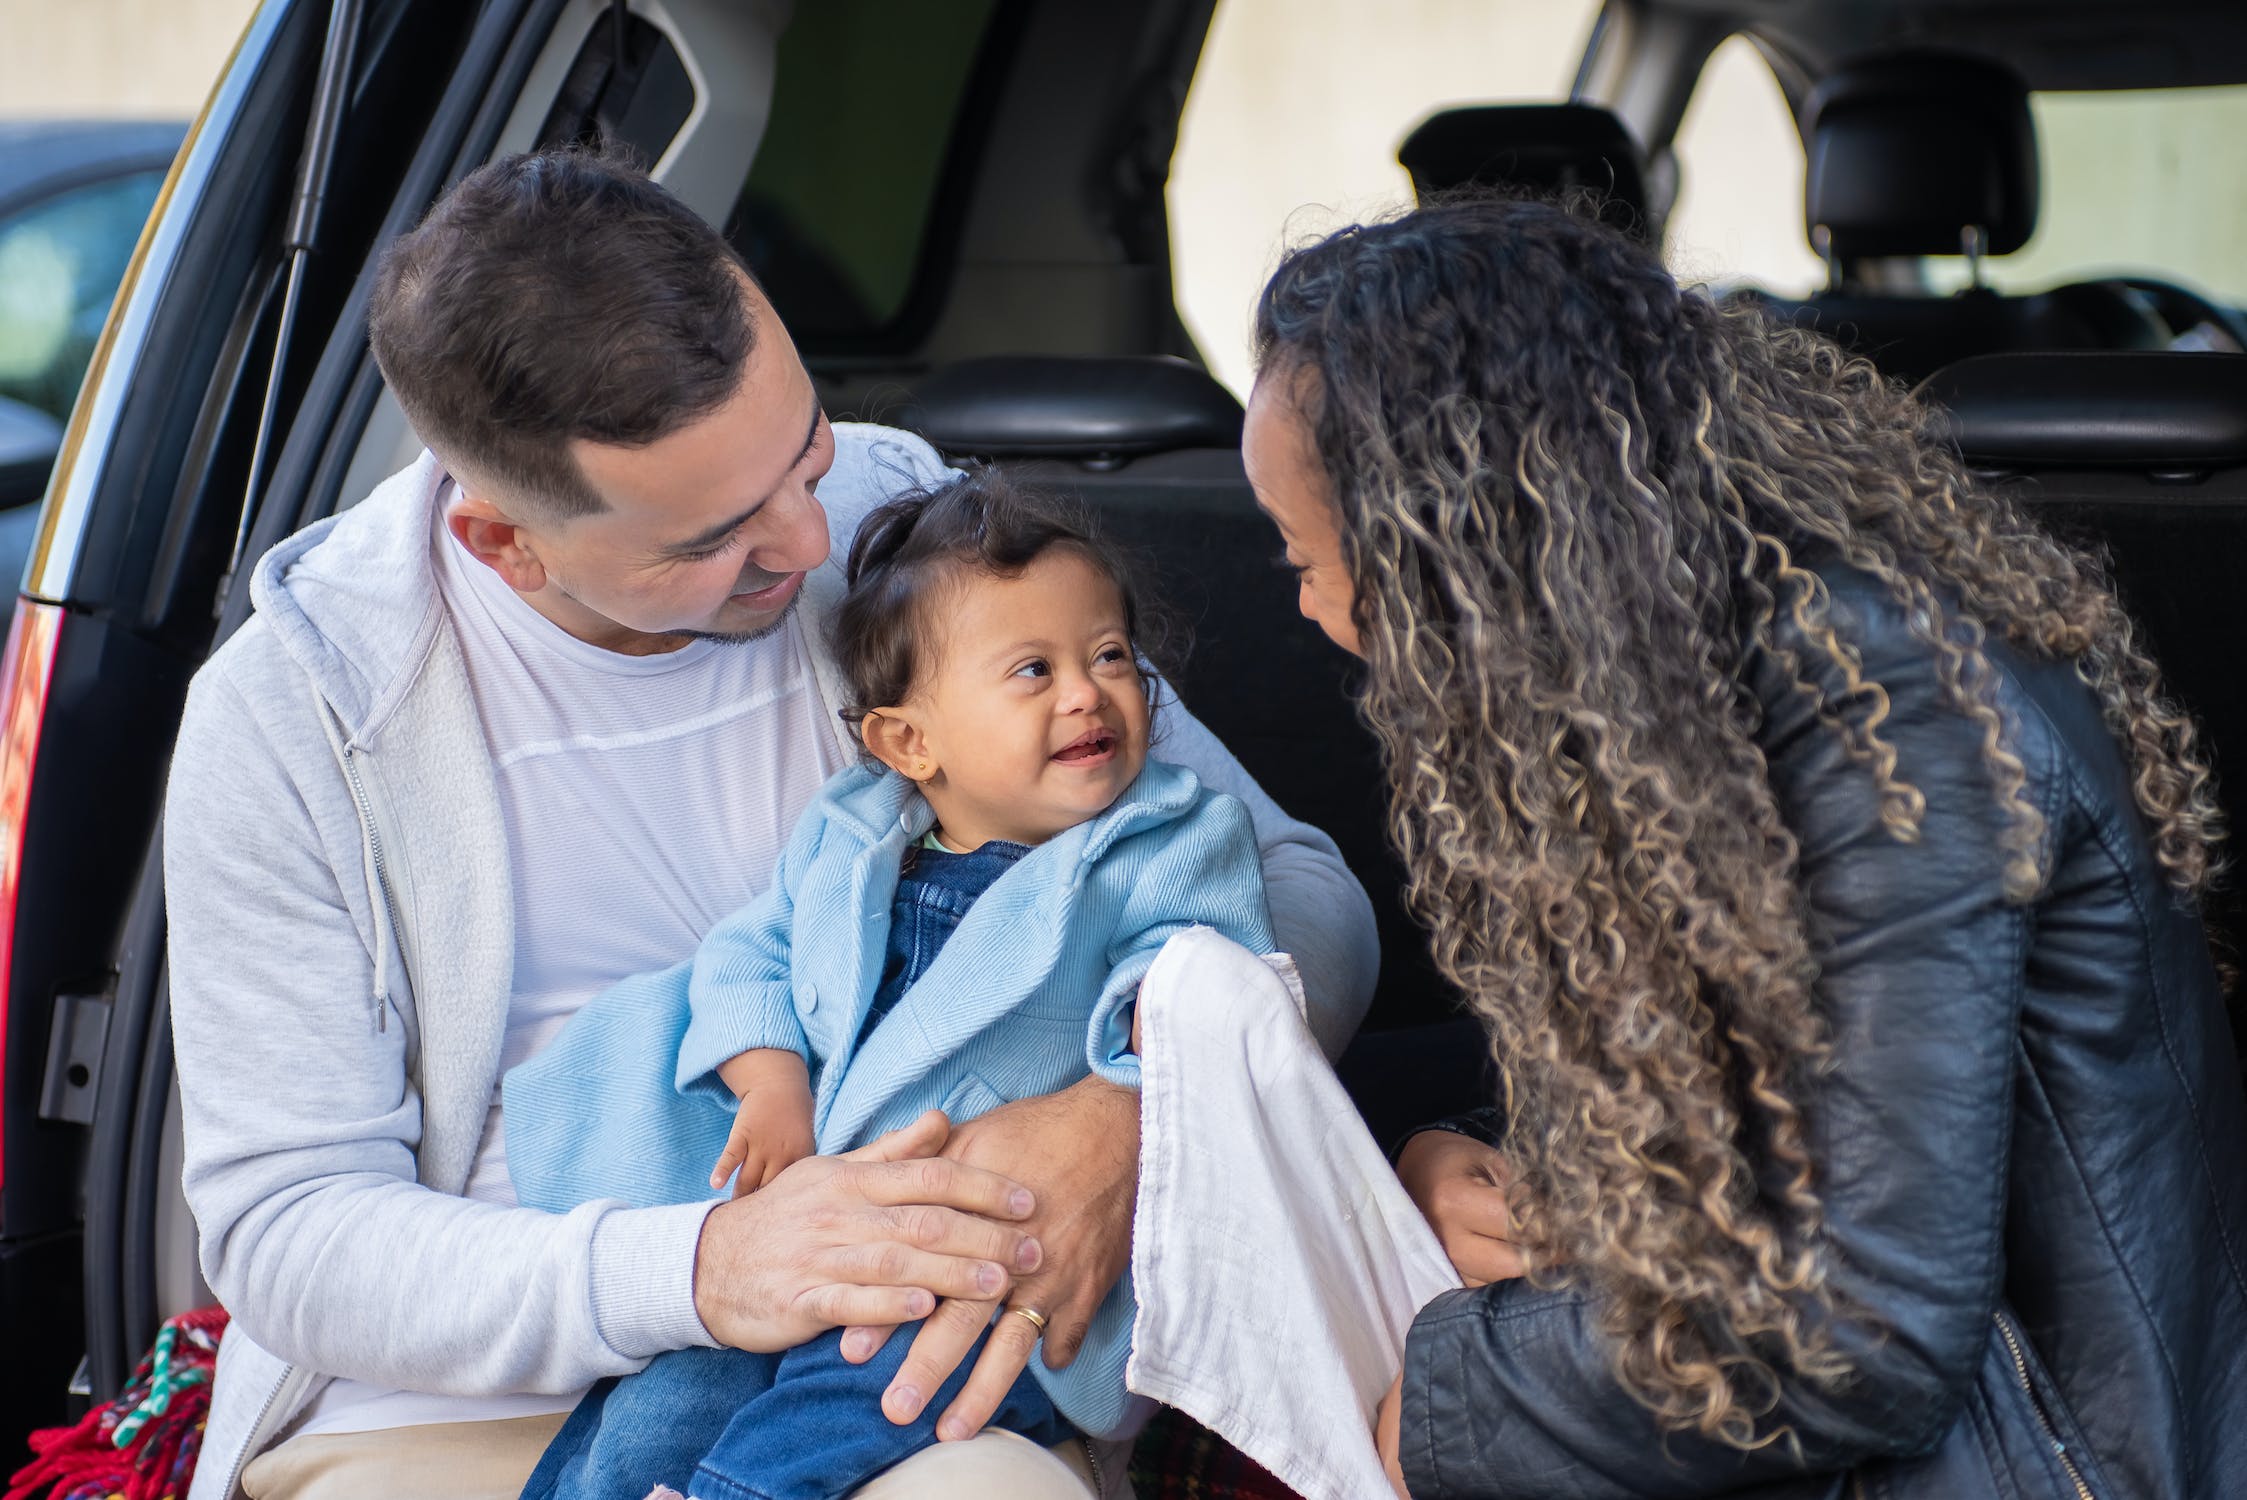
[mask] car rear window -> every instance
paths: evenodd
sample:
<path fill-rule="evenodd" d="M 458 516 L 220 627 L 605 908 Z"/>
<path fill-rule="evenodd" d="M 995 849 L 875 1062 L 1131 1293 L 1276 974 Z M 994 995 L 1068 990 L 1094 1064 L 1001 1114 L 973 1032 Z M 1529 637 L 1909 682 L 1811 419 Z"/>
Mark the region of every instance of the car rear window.
<path fill-rule="evenodd" d="M 1787 297 L 1807 295 L 1825 282 L 1825 267 L 1807 243 L 1802 217 L 1807 157 L 1788 102 L 1767 59 L 1747 36 L 1734 36 L 1717 48 L 1704 65 L 1672 145 L 1679 183 L 1667 223 L 1667 248 L 1672 265 L 1684 278 L 1728 286 L 1744 282 Z"/>
<path fill-rule="evenodd" d="M 1396 158 L 1397 145 L 1429 113 L 1458 104 L 1560 100 L 1568 95 L 1599 8 L 1596 0 L 1514 0 L 1391 6 L 1352 0 L 1219 0 L 1191 85 L 1168 184 L 1176 297 L 1180 315 L 1212 373 L 1245 399 L 1253 378 L 1247 336 L 1256 297 L 1282 249 L 1412 202 L 1411 182 Z"/>
<path fill-rule="evenodd" d="M 729 229 L 734 240 L 799 342 L 877 333 L 900 320 L 929 246 L 931 220 L 950 146 L 972 103 L 969 88 L 997 0 L 825 0 L 799 6 L 778 47 L 772 113 Z"/>
<path fill-rule="evenodd" d="M 2030 99 L 2039 141 L 2041 200 L 2038 229 L 2022 251 L 1984 263 L 1984 278 L 2001 289 L 2023 291 L 2115 273 L 2162 277 L 2234 305 L 2247 304 L 2247 190 L 2242 190 L 2240 142 L 2247 141 L 2247 85 L 2209 88 L 2037 93 Z M 1963 283 L 1964 263 L 1944 260 L 1933 265 L 1939 286 Z"/>
<path fill-rule="evenodd" d="M 165 174 L 154 169 L 69 189 L 0 217 L 0 394 L 62 418 L 67 416 L 118 286 Z"/>

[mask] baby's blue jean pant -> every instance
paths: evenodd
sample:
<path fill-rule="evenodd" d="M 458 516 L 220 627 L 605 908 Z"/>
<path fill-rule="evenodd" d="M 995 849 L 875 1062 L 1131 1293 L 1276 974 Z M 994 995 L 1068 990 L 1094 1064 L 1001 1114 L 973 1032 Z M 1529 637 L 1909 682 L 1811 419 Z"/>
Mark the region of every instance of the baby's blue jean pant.
<path fill-rule="evenodd" d="M 658 1482 L 682 1489 L 694 1500 L 826 1500 L 847 1495 L 881 1472 L 935 1442 L 935 1423 L 962 1387 L 982 1347 L 980 1342 L 909 1426 L 894 1426 L 880 1410 L 880 1397 L 906 1356 L 919 1324 L 898 1327 L 880 1353 L 862 1366 L 843 1361 L 838 1330 L 778 1355 L 692 1348 L 659 1356 L 637 1375 L 604 1381 L 587 1394 L 551 1443 L 523 1492 L 522 1500 L 643 1500 Z M 1027 1370 L 1015 1383 L 990 1424 L 1050 1447 L 1074 1432 Z"/>

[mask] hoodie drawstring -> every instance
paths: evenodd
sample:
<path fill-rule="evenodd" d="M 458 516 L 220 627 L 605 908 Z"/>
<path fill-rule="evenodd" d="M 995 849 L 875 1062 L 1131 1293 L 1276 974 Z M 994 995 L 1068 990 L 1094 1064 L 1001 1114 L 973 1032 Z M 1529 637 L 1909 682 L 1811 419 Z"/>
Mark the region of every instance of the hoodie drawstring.
<path fill-rule="evenodd" d="M 363 870 L 370 892 L 375 927 L 373 1004 L 378 1031 L 386 1030 L 389 1004 L 389 952 L 396 938 L 386 869 L 370 802 L 333 710 L 322 700 L 319 704 L 319 718 L 356 804 L 361 832 Z"/>

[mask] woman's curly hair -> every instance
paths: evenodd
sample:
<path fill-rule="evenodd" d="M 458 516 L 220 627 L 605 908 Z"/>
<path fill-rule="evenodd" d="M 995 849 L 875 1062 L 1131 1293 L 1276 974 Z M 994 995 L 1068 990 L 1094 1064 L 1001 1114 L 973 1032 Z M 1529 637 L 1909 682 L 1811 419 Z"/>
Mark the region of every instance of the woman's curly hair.
<path fill-rule="evenodd" d="M 1881 582 L 1936 658 L 1945 698 L 1975 722 L 2004 824 L 2007 896 L 2025 903 L 2041 889 L 2044 829 L 1998 704 L 1988 634 L 2033 657 L 2073 660 L 2135 764 L 2134 792 L 2172 884 L 2197 893 L 2211 875 L 2220 831 L 2207 758 L 2094 561 L 2056 541 L 1968 476 L 1924 407 L 1828 341 L 1678 286 L 1649 249 L 1547 202 L 1461 198 L 1337 233 L 1287 256 L 1262 295 L 1255 322 L 1259 369 L 1304 415 L 1339 524 L 1369 676 L 1363 704 L 1392 777 L 1391 831 L 1442 971 L 1486 1022 L 1505 1088 L 1513 1223 L 1532 1274 L 1591 1291 L 1626 1385 L 1666 1426 L 1750 1448 L 1786 1435 L 1767 1421 L 1785 1377 L 1830 1388 L 1850 1373 L 1830 1339 L 1832 1260 L 1805 1114 L 1811 1077 L 1829 1061 L 1794 840 L 1775 803 L 1744 670 L 1759 651 L 1794 678 L 1878 787 L 1883 824 L 1901 841 L 1916 838 L 1924 801 L 1881 730 L 1887 697 L 1831 623 L 1822 581 L 1797 558 L 1836 556 Z"/>

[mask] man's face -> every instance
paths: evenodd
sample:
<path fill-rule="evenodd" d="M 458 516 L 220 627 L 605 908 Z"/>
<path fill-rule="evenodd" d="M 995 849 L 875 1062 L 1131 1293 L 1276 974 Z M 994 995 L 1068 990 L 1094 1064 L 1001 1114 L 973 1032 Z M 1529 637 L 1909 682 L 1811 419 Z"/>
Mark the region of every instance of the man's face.
<path fill-rule="evenodd" d="M 536 608 L 578 637 L 611 649 L 645 655 L 674 648 L 692 638 L 748 639 L 774 628 L 794 604 L 808 571 L 822 565 L 831 550 L 827 518 L 814 490 L 834 462 L 835 442 L 807 373 L 769 303 L 744 280 L 756 335 L 740 386 L 724 406 L 665 437 L 639 448 L 573 440 L 570 453 L 605 509 L 560 521 L 513 513 L 516 544 L 536 560 L 529 579 L 509 578 Z"/>

